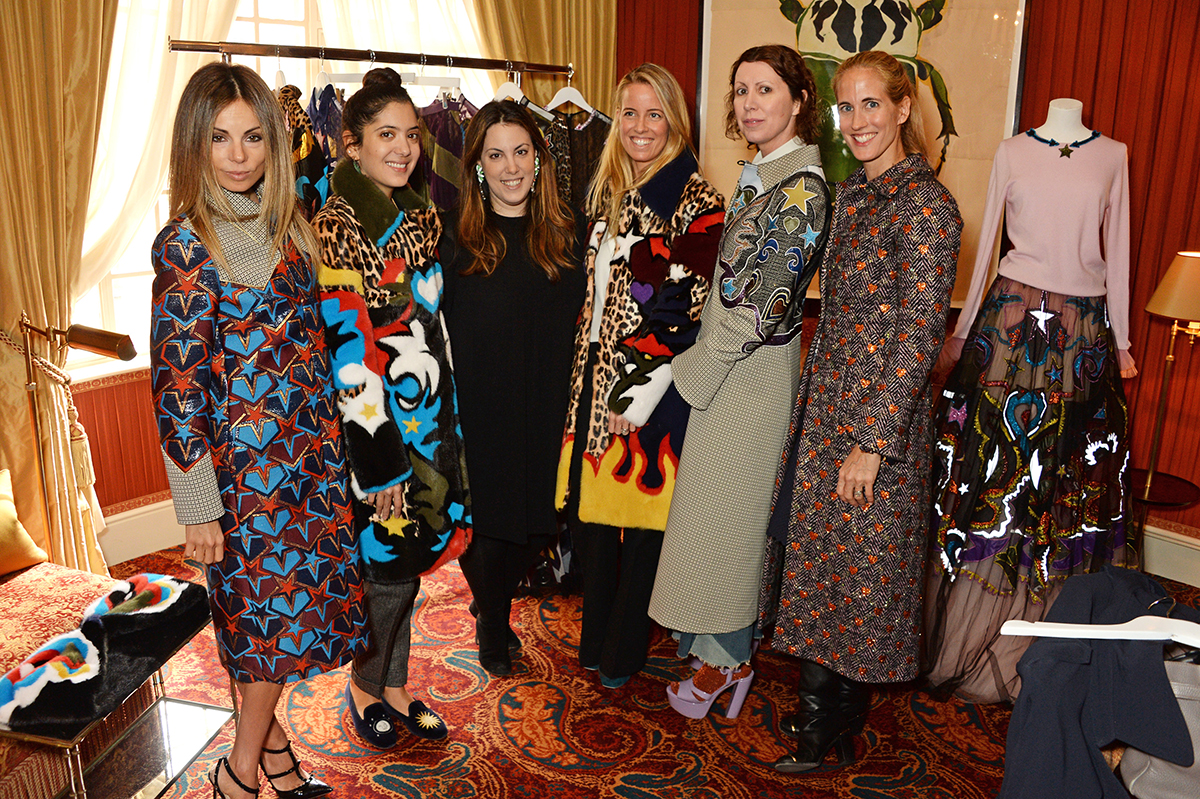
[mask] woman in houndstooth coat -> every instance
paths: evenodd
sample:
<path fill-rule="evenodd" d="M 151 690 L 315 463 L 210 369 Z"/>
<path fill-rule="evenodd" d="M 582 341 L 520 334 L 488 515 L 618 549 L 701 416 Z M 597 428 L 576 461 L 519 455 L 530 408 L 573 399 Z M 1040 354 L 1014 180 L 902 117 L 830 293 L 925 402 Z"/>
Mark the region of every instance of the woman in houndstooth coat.
<path fill-rule="evenodd" d="M 685 715 L 704 715 L 713 694 L 735 685 L 734 700 L 745 695 L 754 674 L 749 667 L 765 541 L 776 472 L 799 379 L 803 295 L 820 262 L 829 212 L 829 195 L 815 142 L 820 126 L 820 108 L 811 74 L 795 50 L 777 44 L 748 49 L 734 64 L 730 74 L 729 132 L 740 132 L 759 152 L 746 164 L 728 210 L 717 263 L 696 344 L 672 359 L 675 387 L 692 408 L 649 611 L 658 622 L 680 633 L 679 656 L 699 658 L 705 665 L 695 677 L 667 687 L 670 705 Z"/>

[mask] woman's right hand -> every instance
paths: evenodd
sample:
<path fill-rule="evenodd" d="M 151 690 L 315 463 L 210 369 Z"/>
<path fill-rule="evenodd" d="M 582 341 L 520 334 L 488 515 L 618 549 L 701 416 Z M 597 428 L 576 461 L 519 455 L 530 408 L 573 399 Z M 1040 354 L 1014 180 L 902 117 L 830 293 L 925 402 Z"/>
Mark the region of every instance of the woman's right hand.
<path fill-rule="evenodd" d="M 933 382 L 944 382 L 960 358 L 966 339 L 950 337 L 946 341 L 940 352 L 932 373 Z"/>
<path fill-rule="evenodd" d="M 224 554 L 224 535 L 221 529 L 219 521 L 215 520 L 210 522 L 201 524 L 190 524 L 185 526 L 185 539 L 184 558 L 190 558 L 207 565 L 222 561 Z"/>
<path fill-rule="evenodd" d="M 609 410 L 608 430 L 610 434 L 619 435 L 623 435 L 634 432 L 639 428 L 622 415 Z"/>
<path fill-rule="evenodd" d="M 376 517 L 382 521 L 386 521 L 395 516 L 399 518 L 403 503 L 403 484 L 398 484 L 371 494 L 367 494 L 365 498 L 366 502 L 374 506 Z"/>

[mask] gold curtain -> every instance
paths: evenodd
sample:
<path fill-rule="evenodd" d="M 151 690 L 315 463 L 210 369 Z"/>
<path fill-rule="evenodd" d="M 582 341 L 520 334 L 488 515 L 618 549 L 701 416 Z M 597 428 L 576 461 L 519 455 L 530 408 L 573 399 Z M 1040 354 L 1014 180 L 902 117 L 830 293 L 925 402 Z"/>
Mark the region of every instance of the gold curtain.
<path fill-rule="evenodd" d="M 72 288 L 79 270 L 89 188 L 118 0 L 8 0 L 0 21 L 1 62 L 20 80 L 0 96 L 0 118 L 6 119 L 11 147 L 0 177 L 0 315 L 0 330 L 20 342 L 19 317 L 24 308 L 34 325 L 64 328 L 71 322 Z M 47 468 L 51 510 L 49 529 L 45 527 L 22 358 L 8 343 L 0 343 L 0 466 L 12 470 L 18 513 L 34 539 L 53 550 L 56 562 L 87 571 L 107 573 L 96 536 L 100 512 L 87 479 L 92 468 L 86 460 L 86 440 L 72 442 L 72 409 L 68 390 L 42 373 L 38 377 L 43 439 L 40 444 Z M 63 353 L 52 350 L 48 359 L 61 365 Z"/>
<path fill-rule="evenodd" d="M 592 0 L 584 4 L 576 0 L 473 0 L 480 42 L 486 57 L 559 64 L 572 63 L 576 71 L 573 83 L 594 107 L 609 112 L 615 83 L 617 0 Z M 533 102 L 548 103 L 557 89 L 566 85 L 563 78 L 529 73 L 523 78 L 522 89 Z M 504 78 L 498 73 L 493 76 L 494 85 L 498 87 Z"/>

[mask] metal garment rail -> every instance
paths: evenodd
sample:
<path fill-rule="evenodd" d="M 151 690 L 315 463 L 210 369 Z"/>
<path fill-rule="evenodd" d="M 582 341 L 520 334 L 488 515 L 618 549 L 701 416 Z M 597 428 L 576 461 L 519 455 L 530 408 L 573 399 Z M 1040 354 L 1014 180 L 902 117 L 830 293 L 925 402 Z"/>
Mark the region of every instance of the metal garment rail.
<path fill-rule="evenodd" d="M 500 70 L 510 73 L 522 73 L 531 72 L 561 74 L 570 77 L 574 74 L 573 66 L 500 59 L 408 53 L 315 46 L 282 45 L 230 42 L 214 42 L 183 40 L 169 40 L 169 51 L 219 53 L 223 56 L 238 55 L 297 58 L 312 58 L 337 61 L 368 61 L 376 63 L 426 65 L 489 70 Z"/>

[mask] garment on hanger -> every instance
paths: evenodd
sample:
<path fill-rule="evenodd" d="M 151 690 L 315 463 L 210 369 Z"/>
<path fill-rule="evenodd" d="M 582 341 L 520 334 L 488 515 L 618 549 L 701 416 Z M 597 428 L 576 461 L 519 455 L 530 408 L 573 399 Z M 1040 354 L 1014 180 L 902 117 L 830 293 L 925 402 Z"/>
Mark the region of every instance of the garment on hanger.
<path fill-rule="evenodd" d="M 315 209 L 319 211 L 329 197 L 332 175 L 343 149 L 341 134 L 344 100 L 342 91 L 330 83 L 320 89 L 314 88 L 307 110 L 317 143 L 324 157 L 324 172 L 316 184 L 316 189 L 321 202 Z"/>
<path fill-rule="evenodd" d="M 588 189 L 598 167 L 601 154 L 611 126 L 611 119 L 597 111 L 577 111 L 571 113 L 555 110 L 554 114 L 567 130 L 571 163 L 570 184 L 567 199 L 572 209 L 581 210 L 585 207 Z"/>
<path fill-rule="evenodd" d="M 326 159 L 317 141 L 312 122 L 299 100 L 302 95 L 297 87 L 289 84 L 280 89 L 276 95 L 284 115 L 286 125 L 291 135 L 292 157 L 296 189 L 302 214 L 310 220 L 323 205 L 329 194 L 326 176 Z"/>
<path fill-rule="evenodd" d="M 1083 639 L 1038 638 L 1029 646 L 1018 667 L 1024 682 L 1009 724 L 1000 799 L 1054 799 L 1096 797 L 1125 799 L 1128 795 L 1099 749 L 1117 740 L 1177 764 L 1192 758 L 1188 729 L 1166 675 L 1162 642 Z M 1149 613 L 1165 615 L 1174 603 L 1157 601 L 1168 597 L 1164 589 L 1151 578 L 1134 571 L 1107 566 L 1101 572 L 1069 578 L 1046 619 L 1054 622 L 1116 624 Z M 1171 615 L 1200 623 L 1200 611 L 1179 604 Z"/>
<path fill-rule="evenodd" d="M 342 118 L 344 103 L 341 91 L 330 84 L 319 90 L 314 87 L 307 109 L 316 140 L 325 158 L 327 175 L 331 174 L 332 170 L 341 154 L 343 146 L 341 138 Z"/>
<path fill-rule="evenodd" d="M 422 149 L 421 164 L 428 186 L 430 199 L 438 207 L 447 210 L 457 207 L 462 173 L 462 159 L 465 143 L 465 128 L 478 109 L 463 97 L 452 100 L 439 99 L 419 111 L 429 135 Z"/>
<path fill-rule="evenodd" d="M 555 162 L 556 178 L 560 195 L 566 202 L 571 203 L 572 170 L 570 133 L 562 120 L 556 117 L 549 121 L 536 117 L 537 122 L 545 138 L 549 150 Z M 578 206 L 574 206 L 578 211 Z"/>

